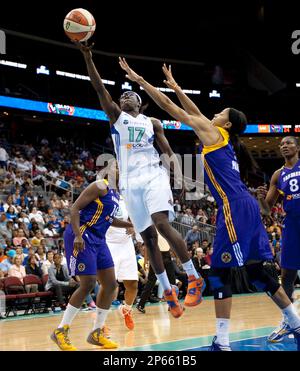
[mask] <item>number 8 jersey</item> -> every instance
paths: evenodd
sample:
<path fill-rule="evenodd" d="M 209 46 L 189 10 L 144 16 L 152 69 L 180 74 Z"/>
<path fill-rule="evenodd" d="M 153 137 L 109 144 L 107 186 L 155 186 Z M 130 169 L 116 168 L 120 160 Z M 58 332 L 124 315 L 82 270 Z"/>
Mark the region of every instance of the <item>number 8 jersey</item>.
<path fill-rule="evenodd" d="M 292 169 L 285 167 L 283 167 L 279 177 L 277 186 L 278 190 L 284 197 L 283 205 L 285 212 L 289 215 L 295 215 L 300 216 L 300 159 Z"/>
<path fill-rule="evenodd" d="M 120 181 L 135 177 L 142 177 L 144 178 L 153 173 L 159 166 L 159 155 L 153 145 L 154 139 L 154 132 L 153 125 L 150 118 L 141 114 L 135 117 L 122 111 L 118 119 L 111 128 L 111 132 L 113 140 L 119 168 L 120 176 Z"/>

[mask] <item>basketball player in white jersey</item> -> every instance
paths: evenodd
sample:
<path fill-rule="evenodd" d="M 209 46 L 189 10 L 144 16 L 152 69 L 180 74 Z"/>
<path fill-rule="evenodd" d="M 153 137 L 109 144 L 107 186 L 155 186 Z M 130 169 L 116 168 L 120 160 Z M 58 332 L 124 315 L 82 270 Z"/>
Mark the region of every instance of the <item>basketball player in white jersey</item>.
<path fill-rule="evenodd" d="M 188 289 L 184 304 L 188 306 L 194 306 L 200 304 L 202 300 L 202 293 L 205 287 L 205 283 L 203 279 L 197 272 L 188 254 L 186 246 L 180 234 L 170 225 L 169 220 L 174 219 L 173 198 L 166 169 L 160 166 L 160 158 L 153 145 L 154 139 L 162 152 L 176 161 L 176 158 L 166 138 L 161 124 L 159 120 L 140 114 L 141 102 L 139 95 L 131 91 L 126 92 L 121 96 L 119 101 L 120 105 L 113 101 L 109 93 L 106 89 L 93 62 L 91 48 L 87 44 L 75 43 L 83 54 L 92 84 L 97 93 L 101 106 L 109 118 L 120 174 L 119 189 L 125 200 L 130 218 L 135 227 L 136 231 L 140 233 L 147 247 L 151 264 L 164 290 L 164 296 L 169 306 L 170 312 L 176 319 L 183 314 L 183 308 L 177 297 L 178 291 L 177 287 L 171 285 L 166 274 L 158 244 L 158 238 L 154 225 L 167 240 L 174 249 L 181 261 L 189 279 Z"/>
<path fill-rule="evenodd" d="M 106 234 L 106 241 L 113 259 L 115 267 L 115 275 L 118 282 L 123 282 L 125 288 L 124 299 L 124 305 L 120 305 L 119 310 L 124 320 L 126 327 L 130 330 L 134 330 L 134 323 L 133 319 L 132 306 L 137 294 L 138 288 L 138 269 L 136 259 L 135 248 L 132 239 L 132 234 L 134 233 L 134 229 L 130 230 L 125 228 L 120 228 L 110 227 Z M 104 176 L 108 176 L 111 181 L 112 185 L 111 187 L 117 186 L 118 171 L 116 171 L 116 161 L 114 160 L 108 162 L 108 166 L 101 171 L 98 175 L 100 179 Z M 128 221 L 129 217 L 124 198 L 120 195 L 118 212 L 116 217 L 121 220 Z M 117 188 L 116 192 L 120 192 Z"/>

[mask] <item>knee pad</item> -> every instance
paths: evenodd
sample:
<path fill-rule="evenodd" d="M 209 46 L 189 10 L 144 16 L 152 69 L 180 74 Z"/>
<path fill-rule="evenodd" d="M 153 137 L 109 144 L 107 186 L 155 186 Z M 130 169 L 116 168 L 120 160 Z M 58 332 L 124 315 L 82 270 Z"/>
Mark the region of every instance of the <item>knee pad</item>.
<path fill-rule="evenodd" d="M 208 278 L 212 289 L 214 294 L 214 299 L 217 300 L 221 300 L 232 297 L 232 293 L 230 281 L 230 269 L 228 268 L 214 268 L 210 270 Z"/>
<path fill-rule="evenodd" d="M 261 262 L 262 263 L 258 263 L 246 265 L 246 270 L 248 274 L 250 280 L 253 285 L 257 288 L 262 290 L 268 294 L 269 296 L 273 296 L 277 291 L 280 287 L 280 284 L 264 270 L 263 263 Z"/>

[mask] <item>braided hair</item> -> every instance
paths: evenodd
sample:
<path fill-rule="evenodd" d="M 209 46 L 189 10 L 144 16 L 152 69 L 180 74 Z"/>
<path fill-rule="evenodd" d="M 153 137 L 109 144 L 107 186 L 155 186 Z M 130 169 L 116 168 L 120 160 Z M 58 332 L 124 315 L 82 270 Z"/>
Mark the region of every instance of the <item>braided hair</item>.
<path fill-rule="evenodd" d="M 240 165 L 241 178 L 244 180 L 247 176 L 249 171 L 255 173 L 258 167 L 252 156 L 246 147 L 246 146 L 241 143 L 239 136 L 245 131 L 247 124 L 247 119 L 244 113 L 234 108 L 229 108 L 229 122 L 232 124 L 229 130 L 230 141 L 233 147 L 239 163 Z"/>

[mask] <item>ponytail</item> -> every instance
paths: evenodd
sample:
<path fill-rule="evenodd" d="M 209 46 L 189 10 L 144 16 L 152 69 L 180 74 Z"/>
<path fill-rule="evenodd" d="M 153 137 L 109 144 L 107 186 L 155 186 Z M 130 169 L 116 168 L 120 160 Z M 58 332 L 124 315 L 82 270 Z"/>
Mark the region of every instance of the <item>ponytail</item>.
<path fill-rule="evenodd" d="M 233 108 L 229 108 L 229 121 L 232 124 L 229 130 L 230 140 L 240 166 L 240 171 L 242 180 L 245 180 L 250 172 L 255 173 L 258 168 L 258 166 L 251 154 L 246 147 L 246 146 L 241 143 L 239 136 L 241 134 L 245 131 L 247 124 L 247 119 L 244 113 Z"/>

